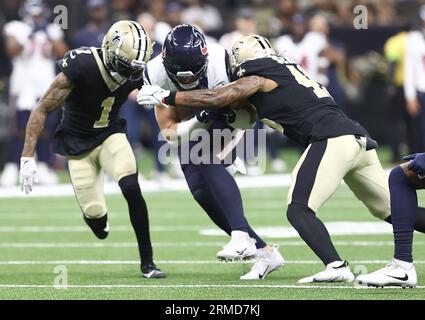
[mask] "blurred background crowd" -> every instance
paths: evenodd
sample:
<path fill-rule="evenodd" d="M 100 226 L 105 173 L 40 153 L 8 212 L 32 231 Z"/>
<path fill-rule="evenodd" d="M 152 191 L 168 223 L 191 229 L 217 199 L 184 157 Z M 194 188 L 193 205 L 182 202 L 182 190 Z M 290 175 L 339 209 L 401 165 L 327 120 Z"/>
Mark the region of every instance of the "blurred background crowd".
<path fill-rule="evenodd" d="M 388 162 L 398 163 L 406 153 L 425 151 L 425 103 L 425 95 L 415 93 L 421 86 L 409 81 L 409 93 L 406 98 L 404 65 L 409 32 L 416 30 L 425 35 L 425 2 L 414 0 L 165 0 L 0 0 L 0 114 L 0 186 L 10 186 L 16 183 L 20 153 L 25 125 L 31 110 L 55 75 L 55 60 L 61 58 L 67 50 L 84 46 L 100 46 L 104 34 L 113 22 L 123 19 L 133 19 L 142 24 L 155 42 L 154 55 L 160 53 L 163 40 L 172 27 L 182 23 L 194 24 L 207 35 L 207 42 L 217 42 L 229 49 L 236 40 L 245 35 L 255 33 L 269 37 L 277 50 L 301 64 L 314 79 L 326 86 L 340 106 L 352 117 L 362 123 L 387 151 Z M 131 96 L 122 110 L 122 115 L 128 120 L 129 139 L 140 161 L 141 171 L 146 177 L 159 179 L 180 174 L 176 168 L 167 168 L 156 160 L 155 154 L 160 146 L 157 138 L 159 132 L 153 112 L 136 106 Z M 40 177 L 46 185 L 58 182 L 57 171 L 64 168 L 64 160 L 51 154 L 49 144 L 60 117 L 60 113 L 51 115 L 37 150 L 40 166 Z M 301 149 L 270 130 L 267 147 L 269 158 L 267 172 L 282 172 L 290 169 Z M 356 16 L 353 9 L 360 4 L 367 7 L 367 29 L 356 29 L 353 24 Z M 54 7 L 63 4 L 68 10 L 67 30 L 52 24 L 55 18 Z M 423 42 L 425 48 L 425 36 L 414 41 Z M 254 167 L 248 173 L 257 174 Z"/>

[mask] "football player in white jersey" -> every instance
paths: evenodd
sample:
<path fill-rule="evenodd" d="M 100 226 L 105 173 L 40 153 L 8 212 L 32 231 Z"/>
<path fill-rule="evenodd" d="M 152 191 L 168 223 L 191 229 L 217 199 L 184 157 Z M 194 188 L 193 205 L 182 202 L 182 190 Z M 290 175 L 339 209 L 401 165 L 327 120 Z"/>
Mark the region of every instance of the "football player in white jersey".
<path fill-rule="evenodd" d="M 55 77 L 55 60 L 62 57 L 68 51 L 63 39 L 64 35 L 59 26 L 48 22 L 45 16 L 46 9 L 41 0 L 27 0 L 24 5 L 25 16 L 24 21 L 11 21 L 4 26 L 3 33 L 6 39 L 6 51 L 12 60 L 13 68 L 10 80 L 10 106 L 16 110 L 16 119 L 15 130 L 10 138 L 7 163 L 0 180 L 0 184 L 4 186 L 13 186 L 17 181 L 20 152 L 23 146 L 24 131 L 31 111 Z M 49 118 L 37 149 L 37 153 L 39 160 L 39 168 L 42 173 L 40 183 L 49 184 L 56 182 L 56 177 L 48 167 L 52 155 L 49 146 L 55 123 L 54 116 Z"/>
<path fill-rule="evenodd" d="M 180 163 L 190 190 L 196 200 L 218 227 L 231 236 L 230 242 L 217 253 L 217 257 L 222 260 L 244 259 L 256 256 L 256 260 L 250 272 L 240 278 L 244 280 L 262 279 L 269 273 L 283 265 L 284 261 L 276 247 L 268 246 L 251 228 L 245 218 L 240 191 L 234 179 L 223 163 L 215 164 L 211 162 L 205 163 L 190 158 L 186 163 L 180 153 Z M 229 83 L 229 71 L 228 54 L 224 48 L 216 44 L 207 45 L 203 34 L 197 29 L 190 25 L 178 25 L 170 32 L 164 42 L 162 55 L 157 57 L 149 62 L 145 71 L 145 84 L 157 85 L 170 90 L 189 90 L 197 88 L 215 88 L 223 86 Z M 178 144 L 196 129 L 207 129 L 211 135 L 213 129 L 222 129 L 236 127 L 235 123 L 242 123 L 241 119 L 245 117 L 245 123 L 254 123 L 255 115 L 246 111 L 234 112 L 230 108 L 225 112 L 213 112 L 205 109 L 193 117 L 193 109 L 178 110 L 172 107 L 167 109 L 157 106 L 155 110 L 157 119 L 163 134 L 170 144 Z M 165 133 L 165 129 L 170 129 L 177 133 L 174 137 Z M 189 150 L 193 147 L 192 141 L 189 141 Z"/>

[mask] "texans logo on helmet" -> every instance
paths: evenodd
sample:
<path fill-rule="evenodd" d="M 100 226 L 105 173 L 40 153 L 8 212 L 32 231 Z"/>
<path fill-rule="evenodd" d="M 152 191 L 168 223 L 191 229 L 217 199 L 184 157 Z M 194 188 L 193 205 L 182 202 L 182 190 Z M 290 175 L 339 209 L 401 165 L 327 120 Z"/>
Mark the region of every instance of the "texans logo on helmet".
<path fill-rule="evenodd" d="M 208 51 L 206 46 L 202 47 L 201 48 L 201 52 L 203 56 L 204 54 L 204 57 L 207 53 L 207 51 Z"/>

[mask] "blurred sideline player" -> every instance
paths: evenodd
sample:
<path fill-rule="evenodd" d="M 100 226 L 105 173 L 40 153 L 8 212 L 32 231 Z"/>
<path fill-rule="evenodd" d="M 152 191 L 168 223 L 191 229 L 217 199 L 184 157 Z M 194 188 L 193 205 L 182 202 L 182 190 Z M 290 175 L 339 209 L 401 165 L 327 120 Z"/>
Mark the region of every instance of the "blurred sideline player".
<path fill-rule="evenodd" d="M 412 118 L 417 118 L 419 123 L 419 133 L 417 137 L 420 137 L 421 150 L 416 150 L 413 152 L 421 152 L 425 147 L 425 74 L 423 71 L 425 67 L 425 62 L 424 58 L 425 50 L 425 30 L 425 4 L 420 8 L 419 15 L 422 21 L 422 29 L 419 31 L 415 31 L 409 32 L 406 42 L 406 46 L 404 70 L 404 90 L 407 108 L 408 112 Z"/>
<path fill-rule="evenodd" d="M 5 187 L 15 185 L 17 181 L 19 160 L 24 140 L 24 132 L 31 110 L 47 89 L 55 77 L 55 60 L 62 57 L 66 53 L 67 48 L 63 40 L 64 35 L 60 27 L 47 21 L 47 9 L 41 0 L 26 0 L 23 9 L 25 13 L 24 21 L 13 21 L 6 24 L 3 31 L 6 38 L 6 49 L 13 62 L 13 68 L 10 81 L 10 107 L 16 110 L 15 126 L 9 141 L 7 163 L 0 179 L 0 184 Z M 50 149 L 51 139 L 54 133 L 54 128 L 58 120 L 58 113 L 49 116 L 44 129 L 40 137 L 40 142 L 37 148 L 37 155 L 39 162 L 39 168 L 41 173 L 40 184 L 53 184 L 57 182 L 57 177 L 49 168 L 53 161 Z"/>
<path fill-rule="evenodd" d="M 189 159 L 189 163 L 183 163 L 180 156 L 180 164 L 190 190 L 195 199 L 208 215 L 214 223 L 231 236 L 231 241 L 216 255 L 220 259 L 235 259 L 246 258 L 256 255 L 257 259 L 251 271 L 240 278 L 245 280 L 256 279 L 262 279 L 269 273 L 275 270 L 283 264 L 283 259 L 276 247 L 268 246 L 252 229 L 245 218 L 241 195 L 235 180 L 222 164 L 195 164 L 191 162 L 199 159 Z M 199 88 L 217 88 L 229 83 L 229 65 L 228 54 L 224 48 L 216 44 L 207 44 L 203 35 L 198 29 L 190 25 L 179 25 L 168 34 L 164 42 L 162 56 L 157 57 L 148 63 L 145 72 L 145 83 L 160 86 L 169 90 L 189 90 Z M 225 113 L 205 110 L 193 117 L 193 109 L 178 109 L 171 107 L 167 109 L 157 106 L 155 110 L 158 123 L 167 140 L 173 145 L 177 145 L 184 137 L 189 138 L 193 130 L 200 129 L 208 129 L 211 138 L 213 129 L 230 129 L 234 131 L 225 121 L 227 117 Z M 177 137 L 166 134 L 165 130 L 172 130 L 177 133 Z M 187 153 L 195 145 L 189 142 Z M 252 117 L 245 111 L 249 120 Z M 212 138 L 208 149 L 212 143 Z"/>
<path fill-rule="evenodd" d="M 357 280 L 363 284 L 375 286 L 390 286 L 413 287 L 417 285 L 417 276 L 413 261 L 412 251 L 414 224 L 417 211 L 425 210 L 424 208 L 418 208 L 418 202 L 416 190 L 425 189 L 425 153 L 419 153 L 405 157 L 409 162 L 395 168 L 391 172 L 389 180 L 391 197 L 391 209 L 395 247 L 393 260 L 385 267 L 367 275 L 359 276 Z M 406 57 L 404 69 L 404 86 L 408 109 L 410 113 L 414 112 L 421 120 L 421 124 L 425 125 L 425 75 L 423 71 L 425 67 L 425 32 L 423 28 L 421 31 L 413 31 L 408 34 L 406 50 Z M 425 6 L 422 6 L 419 12 L 425 26 Z M 424 136 L 425 128 L 423 127 L 420 135 Z"/>
<path fill-rule="evenodd" d="M 287 218 L 303 239 L 322 261 L 326 267 L 324 271 L 300 280 L 299 283 L 318 282 L 351 282 L 355 279 L 346 261 L 342 260 L 334 247 L 326 227 L 316 215 L 325 202 L 332 196 L 343 179 L 374 216 L 390 222 L 390 201 L 387 177 L 380 163 L 375 150 L 377 145 L 361 125 L 347 117 L 336 104 L 325 88 L 307 76 L 301 66 L 277 54 L 266 38 L 254 35 L 243 38 L 234 45 L 231 58 L 234 82 L 216 90 L 198 90 L 187 92 L 172 92 L 153 86 L 144 86 L 139 92 L 138 101 L 157 101 L 166 106 L 170 105 L 201 108 L 206 106 L 220 108 L 238 101 L 249 100 L 256 108 L 258 116 L 261 120 L 290 138 L 307 147 L 292 173 L 292 184 L 288 193 L 288 205 Z M 416 228 L 423 232 L 425 228 L 425 214 L 418 212 Z"/>
<path fill-rule="evenodd" d="M 113 178 L 119 185 L 128 205 L 131 222 L 137 238 L 141 260 L 141 268 L 144 278 L 161 278 L 165 276 L 154 264 L 150 237 L 147 207 L 139 186 L 136 161 L 126 136 L 126 122 L 118 116 L 119 110 L 129 93 L 142 85 L 143 71 L 152 51 L 152 45 L 149 37 L 137 22 L 125 20 L 116 23 L 110 28 L 103 41 L 102 48 L 84 47 L 70 51 L 58 63 L 61 72 L 32 112 L 26 130 L 25 142 L 22 154 L 20 175 L 21 187 L 26 193 L 32 191 L 32 184 L 37 179 L 38 171 L 34 156 L 34 152 L 48 114 L 65 105 L 63 111 L 63 117 L 55 135 L 53 151 L 67 157 L 70 175 L 76 198 L 81 208 L 84 220 L 99 239 L 105 239 L 109 232 L 106 203 L 103 191 L 103 171 Z"/>
<path fill-rule="evenodd" d="M 307 24 L 304 17 L 300 14 L 296 14 L 292 19 L 292 23 L 290 27 L 290 34 L 279 37 L 275 42 L 276 51 L 280 54 L 284 55 L 302 66 L 302 67 L 312 79 L 325 86 L 328 84 L 328 78 L 321 65 L 324 60 L 320 58 L 327 46 L 327 40 L 325 36 L 319 32 L 307 31 Z"/>

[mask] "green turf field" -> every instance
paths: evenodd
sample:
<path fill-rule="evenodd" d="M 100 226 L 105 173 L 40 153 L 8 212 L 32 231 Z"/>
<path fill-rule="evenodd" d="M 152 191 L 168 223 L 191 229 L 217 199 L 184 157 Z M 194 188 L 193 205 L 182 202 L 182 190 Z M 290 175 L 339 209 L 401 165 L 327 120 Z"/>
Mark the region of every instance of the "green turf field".
<path fill-rule="evenodd" d="M 128 216 L 125 202 L 117 195 L 108 197 L 111 228 L 110 236 L 104 241 L 97 241 L 83 222 L 74 198 L 34 198 L 0 199 L 0 299 L 369 299 L 423 299 L 425 295 L 425 286 L 414 289 L 371 289 L 357 288 L 352 285 L 313 285 L 298 287 L 297 280 L 323 269 L 318 260 L 298 238 L 265 238 L 271 243 L 279 244 L 287 263 L 282 269 L 271 274 L 263 281 L 245 282 L 238 280 L 240 275 L 249 270 L 249 264 L 233 263 L 220 263 L 215 260 L 215 254 L 226 241 L 227 237 L 201 235 L 200 230 L 213 228 L 212 224 L 187 192 L 145 193 L 150 211 L 152 234 L 156 259 L 159 266 L 168 273 L 168 279 L 154 280 L 142 279 L 139 271 L 137 251 Z M 342 256 L 351 261 L 351 267 L 357 272 L 377 269 L 390 259 L 393 251 L 391 234 L 381 235 L 349 235 L 333 237 Z M 248 189 L 242 190 L 248 219 L 254 227 L 260 228 L 289 226 L 283 211 L 287 189 L 281 188 L 264 189 Z M 352 195 L 347 188 L 341 187 L 337 194 L 322 210 L 321 216 L 326 222 L 347 221 L 376 221 Z M 416 234 L 415 258 L 420 285 L 424 285 L 425 266 L 424 235 Z M 58 289 L 53 287 L 58 266 L 66 266 L 69 288 Z"/>

